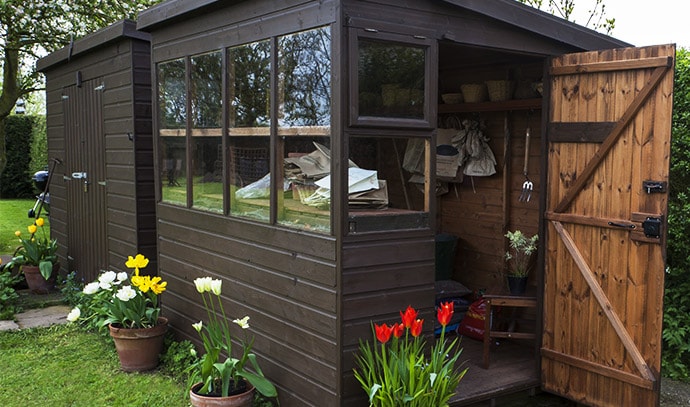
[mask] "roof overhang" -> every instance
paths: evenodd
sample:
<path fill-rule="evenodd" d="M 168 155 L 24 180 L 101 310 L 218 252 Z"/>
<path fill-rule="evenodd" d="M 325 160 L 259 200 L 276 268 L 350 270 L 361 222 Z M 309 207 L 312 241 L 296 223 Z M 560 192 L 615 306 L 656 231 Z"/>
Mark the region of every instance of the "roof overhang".
<path fill-rule="evenodd" d="M 65 64 L 75 57 L 89 53 L 92 50 L 101 47 L 105 44 L 127 38 L 135 39 L 150 42 L 150 34 L 136 30 L 136 22 L 124 19 L 117 22 L 107 27 L 101 29 L 73 42 L 69 45 L 58 50 L 37 61 L 36 66 L 38 71 L 44 72 L 53 68 L 58 65 Z"/>

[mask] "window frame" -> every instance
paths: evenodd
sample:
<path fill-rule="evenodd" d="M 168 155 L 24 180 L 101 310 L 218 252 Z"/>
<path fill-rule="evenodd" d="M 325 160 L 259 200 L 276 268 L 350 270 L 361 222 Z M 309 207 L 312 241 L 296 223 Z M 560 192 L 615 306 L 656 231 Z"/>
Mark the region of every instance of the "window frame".
<path fill-rule="evenodd" d="M 412 129 L 430 129 L 434 127 L 435 118 L 437 110 L 435 97 L 437 93 L 437 74 L 434 74 L 432 68 L 438 54 L 438 47 L 437 42 L 424 36 L 409 34 L 400 34 L 380 31 L 373 28 L 350 28 L 349 33 L 349 62 L 348 66 L 350 82 L 348 91 L 349 103 L 349 127 L 398 127 Z M 389 117 L 363 116 L 359 115 L 359 63 L 360 39 L 366 39 L 384 43 L 388 42 L 405 46 L 421 47 L 425 50 L 424 72 L 424 95 L 423 118 L 419 119 Z"/>

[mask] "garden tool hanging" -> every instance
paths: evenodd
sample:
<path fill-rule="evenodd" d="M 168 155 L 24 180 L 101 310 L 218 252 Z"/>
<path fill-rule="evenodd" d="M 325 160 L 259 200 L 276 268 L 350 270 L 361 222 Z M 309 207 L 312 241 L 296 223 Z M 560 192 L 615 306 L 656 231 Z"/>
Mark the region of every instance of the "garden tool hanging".
<path fill-rule="evenodd" d="M 529 179 L 528 174 L 528 168 L 530 148 L 530 129 L 529 124 L 526 128 L 525 135 L 525 149 L 524 162 L 523 173 L 525 177 L 525 180 L 522 185 L 522 190 L 518 200 L 521 202 L 528 202 L 530 201 L 533 189 L 533 182 Z"/>

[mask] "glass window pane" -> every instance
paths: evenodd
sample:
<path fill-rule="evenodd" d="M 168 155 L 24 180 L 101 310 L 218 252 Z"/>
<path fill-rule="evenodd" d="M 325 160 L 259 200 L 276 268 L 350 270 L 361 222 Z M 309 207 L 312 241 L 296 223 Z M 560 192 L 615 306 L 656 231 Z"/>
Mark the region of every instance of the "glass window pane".
<path fill-rule="evenodd" d="M 425 138 L 350 136 L 349 148 L 350 158 L 357 168 L 349 168 L 348 225 L 350 233 L 383 230 L 429 228 L 428 208 L 429 202 L 425 187 L 429 182 L 428 175 L 425 171 L 426 150 L 430 147 L 430 139 Z"/>
<path fill-rule="evenodd" d="M 416 119 L 424 119 L 424 107 L 425 51 L 424 47 L 360 38 L 358 43 L 359 49 L 358 74 L 359 116 L 365 116 Z"/>
<path fill-rule="evenodd" d="M 278 155 L 283 159 L 283 172 L 279 186 L 283 192 L 278 202 L 278 223 L 296 228 L 329 234 L 331 221 L 330 188 L 331 161 L 330 152 L 331 89 L 331 37 L 329 27 L 323 27 L 279 37 L 278 64 L 279 101 L 278 133 L 280 140 L 277 146 Z"/>
<path fill-rule="evenodd" d="M 269 159 L 270 147 L 270 98 L 271 50 L 270 41 L 266 40 L 228 49 L 229 97 L 229 148 L 228 155 L 230 194 L 231 199 L 230 208 L 231 215 L 245 217 L 266 222 L 270 221 L 270 163 Z"/>
<path fill-rule="evenodd" d="M 222 64 L 221 51 L 207 54 L 192 56 L 190 60 L 191 64 L 190 96 L 192 123 L 192 151 L 193 191 L 193 207 L 214 212 L 223 212 L 223 198 L 222 179 L 223 167 L 222 144 L 222 91 Z"/>
<path fill-rule="evenodd" d="M 185 59 L 179 59 L 158 64 L 157 71 L 159 110 L 159 154 L 161 166 L 162 201 L 170 203 L 187 206 L 186 182 L 186 120 L 187 116 L 186 107 Z"/>

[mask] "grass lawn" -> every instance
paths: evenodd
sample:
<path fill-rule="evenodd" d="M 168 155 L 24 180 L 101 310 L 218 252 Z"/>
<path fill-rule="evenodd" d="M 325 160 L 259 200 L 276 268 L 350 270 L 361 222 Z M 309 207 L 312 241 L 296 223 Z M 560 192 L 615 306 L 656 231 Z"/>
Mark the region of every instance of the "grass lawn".
<path fill-rule="evenodd" d="M 28 226 L 33 223 L 34 219 L 28 217 L 28 212 L 33 206 L 36 200 L 32 199 L 9 199 L 7 200 L 0 200 L 0 254 L 12 254 L 19 244 L 19 242 L 14 233 L 19 230 L 26 234 Z M 44 227 L 49 226 L 49 222 L 46 222 Z M 43 214 L 46 212 L 42 212 L 42 217 L 48 220 Z"/>
<path fill-rule="evenodd" d="M 76 326 L 67 324 L 44 328 L 39 328 L 17 331 L 0 332 L 0 364 L 2 371 L 0 378 L 0 406 L 82 406 L 86 407 L 113 406 L 188 406 L 186 385 L 160 373 L 126 373 L 119 370 L 119 361 L 113 344 L 97 334 L 87 332 Z"/>

